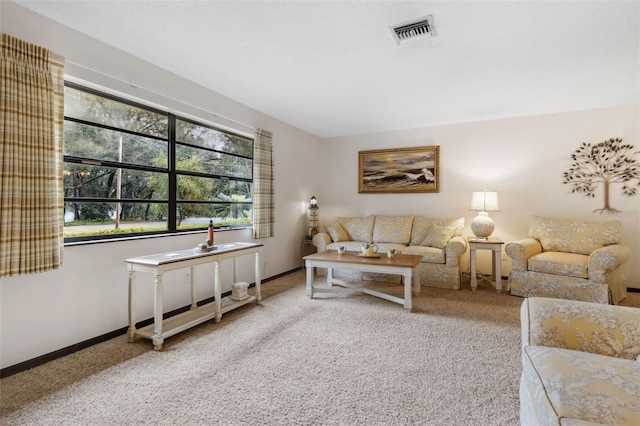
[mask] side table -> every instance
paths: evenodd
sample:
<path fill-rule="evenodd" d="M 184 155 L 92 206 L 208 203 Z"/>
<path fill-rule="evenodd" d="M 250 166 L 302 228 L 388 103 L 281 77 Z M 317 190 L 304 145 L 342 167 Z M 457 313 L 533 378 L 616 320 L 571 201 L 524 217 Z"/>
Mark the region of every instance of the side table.
<path fill-rule="evenodd" d="M 472 238 L 467 238 L 470 248 L 470 275 L 471 273 L 470 283 L 472 291 L 477 290 L 476 261 L 476 250 L 493 250 L 492 263 L 492 280 L 497 292 L 501 292 L 502 288 L 501 263 L 501 257 L 503 241 L 498 238 L 490 237 L 484 239 Z"/>
<path fill-rule="evenodd" d="M 302 242 L 302 258 L 303 258 L 308 255 L 316 253 L 316 248 L 313 244 L 313 240 L 310 238 L 304 238 Z M 305 262 L 306 261 L 302 260 L 302 268 L 306 267 L 305 266 Z"/>

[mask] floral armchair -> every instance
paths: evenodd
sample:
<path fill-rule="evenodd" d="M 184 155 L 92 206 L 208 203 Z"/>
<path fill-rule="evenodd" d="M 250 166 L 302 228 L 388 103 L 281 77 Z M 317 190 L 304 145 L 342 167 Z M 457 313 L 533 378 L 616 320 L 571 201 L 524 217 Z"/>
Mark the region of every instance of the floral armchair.
<path fill-rule="evenodd" d="M 640 425 L 640 308 L 597 304 L 578 301 L 532 297 L 524 300 L 521 307 L 522 367 L 520 386 L 520 421 L 522 425 Z"/>
<path fill-rule="evenodd" d="M 620 221 L 593 222 L 533 216 L 530 222 L 529 238 L 508 243 L 505 248 L 506 253 L 512 260 L 512 271 L 509 277 L 509 287 L 511 294 L 524 297 L 534 296 L 577 300 L 591 302 L 616 304 L 627 296 L 626 280 L 621 265 L 632 256 L 629 248 L 620 244 L 622 226 Z"/>

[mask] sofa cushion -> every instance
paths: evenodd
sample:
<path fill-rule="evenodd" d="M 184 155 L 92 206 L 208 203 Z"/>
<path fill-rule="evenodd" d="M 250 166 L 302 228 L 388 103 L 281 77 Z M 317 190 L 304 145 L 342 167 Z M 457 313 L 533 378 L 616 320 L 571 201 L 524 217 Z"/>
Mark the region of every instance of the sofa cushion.
<path fill-rule="evenodd" d="M 543 252 L 529 258 L 527 262 L 527 269 L 530 271 L 546 273 L 558 275 L 571 276 L 579 278 L 588 278 L 588 264 L 589 258 L 587 255 L 571 253 L 557 252 Z"/>
<path fill-rule="evenodd" d="M 617 244 L 621 241 L 621 221 L 591 222 L 576 220 L 548 218 L 533 216 L 530 222 L 529 236 L 540 241 L 543 251 L 551 251 L 577 253 L 588 255 L 597 249 L 612 244 Z"/>
<path fill-rule="evenodd" d="M 455 227 L 449 227 L 441 226 L 434 224 L 429 229 L 425 238 L 420 245 L 423 246 L 435 247 L 437 248 L 444 249 L 447 245 L 449 241 L 453 236 L 455 232 Z"/>
<path fill-rule="evenodd" d="M 521 402 L 534 407 L 550 407 L 545 413 L 539 413 L 553 418 L 537 418 L 545 424 L 558 424 L 559 419 L 566 418 L 605 424 L 626 425 L 637 425 L 640 418 L 640 365 L 633 361 L 577 351 L 541 346 L 528 346 L 523 349 L 523 360 L 522 385 L 529 388 L 528 394 L 533 400 Z"/>
<path fill-rule="evenodd" d="M 443 264 L 446 262 L 445 250 L 433 247 L 421 246 L 417 245 L 415 246 L 410 246 L 403 250 L 401 254 L 415 254 L 423 256 L 421 262 Z"/>
<path fill-rule="evenodd" d="M 347 233 L 344 229 L 338 222 L 333 224 L 325 225 L 326 232 L 331 236 L 333 242 L 349 241 L 349 238 Z"/>
<path fill-rule="evenodd" d="M 423 216 L 414 216 L 410 246 L 418 246 L 422 244 L 428 233 L 431 226 L 436 225 L 446 227 L 452 227 L 455 229 L 454 236 L 462 235 L 464 227 L 464 217 L 456 218 L 451 218 L 439 219 Z"/>
<path fill-rule="evenodd" d="M 338 217 L 337 220 L 347 233 L 350 241 L 368 242 L 372 242 L 373 232 L 373 228 L 375 217 L 373 214 L 365 217 Z"/>
<path fill-rule="evenodd" d="M 376 216 L 375 218 L 373 232 L 373 243 L 393 243 L 406 245 L 410 242 L 413 220 L 413 216 Z"/>

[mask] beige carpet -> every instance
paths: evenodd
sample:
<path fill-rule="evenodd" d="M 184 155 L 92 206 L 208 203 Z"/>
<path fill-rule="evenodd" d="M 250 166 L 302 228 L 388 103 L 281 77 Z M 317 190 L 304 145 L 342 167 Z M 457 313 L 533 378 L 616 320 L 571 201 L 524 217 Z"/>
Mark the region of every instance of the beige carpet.
<path fill-rule="evenodd" d="M 223 316 L 221 324 L 210 322 L 166 340 L 162 352 L 155 352 L 146 338 L 128 344 L 125 335 L 0 381 L 1 400 L 0 423 L 10 425 L 131 425 L 136 424 L 177 425 L 518 425 L 518 388 L 520 368 L 519 309 L 522 299 L 495 291 L 485 284 L 473 293 L 465 285 L 461 291 L 424 288 L 420 297 L 414 299 L 414 313 L 406 313 L 400 305 L 366 295 L 309 300 L 305 295 L 303 271 L 264 284 L 262 304 L 247 306 Z M 631 294 L 624 304 L 640 306 L 640 294 Z"/>

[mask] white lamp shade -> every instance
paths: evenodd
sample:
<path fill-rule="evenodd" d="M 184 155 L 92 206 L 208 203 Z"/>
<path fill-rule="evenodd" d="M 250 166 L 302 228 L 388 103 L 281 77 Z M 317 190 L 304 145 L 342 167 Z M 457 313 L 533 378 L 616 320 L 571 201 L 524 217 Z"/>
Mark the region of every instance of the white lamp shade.
<path fill-rule="evenodd" d="M 495 191 L 489 191 L 485 190 L 483 191 L 473 191 L 471 203 L 470 210 L 477 211 L 484 211 L 488 212 L 493 211 L 500 211 L 498 200 L 498 193 Z"/>

